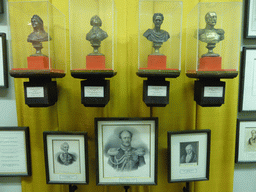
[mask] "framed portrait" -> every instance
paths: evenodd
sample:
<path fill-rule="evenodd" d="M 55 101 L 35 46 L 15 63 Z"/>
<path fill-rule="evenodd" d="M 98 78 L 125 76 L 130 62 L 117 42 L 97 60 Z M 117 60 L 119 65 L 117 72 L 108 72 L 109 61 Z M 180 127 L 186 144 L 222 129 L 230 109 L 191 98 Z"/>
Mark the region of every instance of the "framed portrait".
<path fill-rule="evenodd" d="M 254 48 L 248 48 L 244 47 L 243 49 L 241 63 L 241 71 L 240 82 L 239 103 L 239 110 L 240 112 L 247 111 L 256 111 L 256 49 Z"/>
<path fill-rule="evenodd" d="M 245 17 L 244 26 L 245 24 L 244 29 L 245 29 L 244 34 L 245 32 L 245 38 L 256 38 L 256 0 L 245 0 L 245 14 L 244 19 Z"/>
<path fill-rule="evenodd" d="M 169 158 L 168 165 L 169 163 L 168 180 L 169 183 L 180 182 L 201 181 L 205 180 L 209 180 L 210 153 L 210 148 L 211 130 L 195 130 L 193 131 L 168 132 L 168 148 Z"/>
<path fill-rule="evenodd" d="M 157 142 L 158 118 L 95 118 L 96 149 L 97 171 L 97 185 L 157 185 Z"/>
<path fill-rule="evenodd" d="M 31 164 L 30 145 L 29 128 L 27 127 L 0 127 L 0 177 L 9 177 L 19 176 L 17 177 L 31 176 Z"/>
<path fill-rule="evenodd" d="M 237 123 L 236 140 L 236 149 L 235 162 L 238 163 L 255 163 L 256 161 L 256 119 L 242 119 L 244 120 L 237 119 Z"/>
<path fill-rule="evenodd" d="M 46 173 L 46 178 L 47 184 L 89 184 L 88 161 L 88 147 L 87 132 L 66 132 L 52 131 L 43 133 L 44 141 L 45 161 Z"/>
<path fill-rule="evenodd" d="M 8 88 L 8 78 L 7 55 L 6 38 L 6 34 L 4 33 L 0 33 L 0 88 Z M 1 9 L 1 5 L 0 7 Z"/>

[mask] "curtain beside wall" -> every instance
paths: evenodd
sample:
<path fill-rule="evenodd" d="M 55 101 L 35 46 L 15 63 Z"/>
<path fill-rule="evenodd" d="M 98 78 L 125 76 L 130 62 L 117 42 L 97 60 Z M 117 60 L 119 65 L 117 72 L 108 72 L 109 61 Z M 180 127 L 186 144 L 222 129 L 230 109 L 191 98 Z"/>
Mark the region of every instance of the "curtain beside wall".
<path fill-rule="evenodd" d="M 95 140 L 94 127 L 94 117 L 150 117 L 150 108 L 145 105 L 142 100 L 142 87 L 143 79 L 136 76 L 137 69 L 138 43 L 138 0 L 115 0 L 117 12 L 117 30 L 118 50 L 115 64 L 115 68 L 117 75 L 110 80 L 111 88 L 110 101 L 106 107 L 102 108 L 86 108 L 80 102 L 80 80 L 72 78 L 69 71 L 69 67 L 65 78 L 57 79 L 59 97 L 58 102 L 53 106 L 46 108 L 30 108 L 24 103 L 23 79 L 16 79 L 15 84 L 17 103 L 18 122 L 20 126 L 30 126 L 30 132 L 32 163 L 32 177 L 22 178 L 22 186 L 23 192 L 42 191 L 49 192 L 68 191 L 68 186 L 64 185 L 46 185 L 43 145 L 43 131 L 87 131 L 89 142 L 89 185 L 78 186 L 77 192 L 88 191 L 109 191 L 124 192 L 123 186 L 96 186 Z M 167 131 L 174 131 L 198 129 L 212 129 L 210 169 L 210 181 L 192 182 L 190 188 L 194 191 L 199 192 L 210 191 L 214 192 L 219 191 L 228 192 L 233 190 L 234 155 L 235 141 L 235 128 L 237 104 L 238 78 L 234 80 L 227 80 L 225 104 L 221 107 L 209 108 L 204 108 L 197 106 L 193 100 L 193 84 L 195 79 L 190 79 L 185 76 L 186 29 L 187 15 L 192 8 L 199 2 L 193 1 L 183 0 L 182 50 L 182 71 L 180 77 L 173 79 L 167 79 L 170 83 L 170 104 L 163 108 L 157 107 L 152 108 L 152 117 L 159 117 L 158 144 L 158 186 L 134 186 L 128 191 L 135 192 L 158 192 L 167 191 L 174 192 L 181 191 L 185 183 L 173 183 L 171 184 L 167 182 Z M 51 0 L 52 4 L 65 14 L 68 28 L 68 0 Z M 67 28 L 67 65 L 70 64 L 69 51 L 69 31 Z"/>

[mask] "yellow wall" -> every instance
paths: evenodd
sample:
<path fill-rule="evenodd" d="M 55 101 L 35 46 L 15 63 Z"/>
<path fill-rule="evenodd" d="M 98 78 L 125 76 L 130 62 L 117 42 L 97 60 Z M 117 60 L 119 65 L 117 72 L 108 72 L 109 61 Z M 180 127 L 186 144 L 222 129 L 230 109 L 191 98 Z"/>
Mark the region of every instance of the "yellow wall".
<path fill-rule="evenodd" d="M 222 191 L 228 192 L 233 190 L 234 155 L 237 106 L 238 78 L 231 80 L 226 80 L 226 94 L 225 103 L 222 107 L 208 108 L 204 108 L 197 106 L 193 99 L 193 87 L 194 79 L 190 79 L 185 76 L 186 28 L 187 19 L 186 17 L 189 12 L 199 1 L 195 0 L 183 0 L 183 10 L 181 74 L 177 79 L 168 79 L 170 82 L 170 98 L 169 105 L 163 108 L 150 108 L 145 105 L 142 100 L 142 87 L 143 79 L 136 76 L 137 69 L 138 45 L 138 0 L 116 0 L 118 40 L 117 46 L 118 50 L 115 66 L 117 73 L 115 77 L 110 80 L 111 88 L 111 100 L 105 108 L 86 108 L 80 102 L 80 80 L 72 78 L 69 71 L 70 58 L 69 57 L 69 32 L 67 29 L 67 60 L 68 70 L 66 76 L 61 79 L 57 79 L 59 94 L 58 102 L 53 106 L 46 108 L 30 108 L 24 104 L 23 79 L 15 79 L 18 117 L 19 126 L 29 126 L 31 134 L 32 177 L 22 178 L 22 188 L 24 192 L 41 191 L 68 191 L 68 186 L 58 185 L 47 185 L 46 180 L 44 163 L 43 142 L 43 131 L 87 131 L 89 138 L 89 173 L 90 181 L 89 185 L 79 186 L 78 191 L 113 191 L 120 192 L 125 190 L 120 186 L 113 186 L 109 187 L 101 186 L 96 186 L 95 140 L 94 127 L 94 117 L 150 117 L 151 112 L 153 117 L 159 117 L 158 144 L 158 186 L 133 186 L 130 191 L 145 191 L 156 192 L 168 191 L 172 192 L 181 191 L 185 183 L 175 183 L 171 184 L 167 182 L 167 131 L 191 130 L 196 129 L 211 129 L 212 133 L 210 168 L 210 181 L 192 182 L 191 189 L 200 192 L 208 191 L 211 192 Z M 68 28 L 68 0 L 51 0 L 52 4 L 65 14 Z"/>

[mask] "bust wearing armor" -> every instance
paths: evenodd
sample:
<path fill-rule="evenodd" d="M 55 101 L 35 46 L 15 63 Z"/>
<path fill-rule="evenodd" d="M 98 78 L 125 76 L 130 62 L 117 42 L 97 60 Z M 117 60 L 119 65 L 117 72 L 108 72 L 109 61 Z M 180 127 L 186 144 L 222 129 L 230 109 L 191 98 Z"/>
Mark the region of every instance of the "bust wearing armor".
<path fill-rule="evenodd" d="M 208 53 L 207 53 L 201 56 L 203 57 L 208 56 L 212 57 L 216 57 L 220 55 L 212 52 L 214 51 L 212 51 L 215 46 L 216 43 L 218 43 L 224 39 L 224 33 L 225 33 L 223 29 L 215 29 L 214 26 L 216 25 L 217 19 L 217 14 L 214 12 L 208 12 L 205 16 L 206 25 L 205 29 L 199 29 L 199 40 L 203 42 L 207 43 Z"/>
<path fill-rule="evenodd" d="M 141 148 L 135 148 L 131 147 L 132 135 L 131 131 L 126 130 L 119 132 L 119 137 L 122 143 L 120 148 L 110 148 L 107 153 L 109 157 L 108 163 L 115 169 L 119 171 L 128 171 L 137 170 L 139 166 L 140 167 L 146 164 L 144 158 L 145 153 L 145 149 Z"/>

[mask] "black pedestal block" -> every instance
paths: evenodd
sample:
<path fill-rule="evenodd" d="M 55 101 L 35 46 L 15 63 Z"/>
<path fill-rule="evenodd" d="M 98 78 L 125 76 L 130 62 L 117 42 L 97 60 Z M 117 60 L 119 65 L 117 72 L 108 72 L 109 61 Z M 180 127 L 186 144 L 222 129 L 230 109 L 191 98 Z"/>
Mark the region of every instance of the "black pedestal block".
<path fill-rule="evenodd" d="M 54 105 L 57 101 L 57 85 L 56 81 L 51 81 L 50 77 L 49 79 L 45 79 L 43 78 L 41 79 L 30 79 L 30 81 L 28 82 L 24 82 L 24 86 L 25 102 L 29 107 L 46 107 Z"/>
<path fill-rule="evenodd" d="M 108 103 L 110 99 L 110 81 L 103 78 L 93 78 L 83 81 L 81 81 L 81 103 L 86 107 L 105 107 Z"/>
<path fill-rule="evenodd" d="M 165 107 L 168 103 L 169 105 L 169 90 L 170 82 L 166 81 L 165 82 L 165 78 L 157 77 L 152 77 L 147 80 L 144 80 L 143 83 L 143 100 L 148 107 Z"/>
<path fill-rule="evenodd" d="M 211 79 L 205 78 L 207 79 L 200 79 L 197 81 L 195 81 L 194 90 L 194 100 L 195 100 L 197 104 L 203 107 L 218 107 L 224 104 L 225 92 L 225 82 L 220 81 L 220 79 Z"/>

